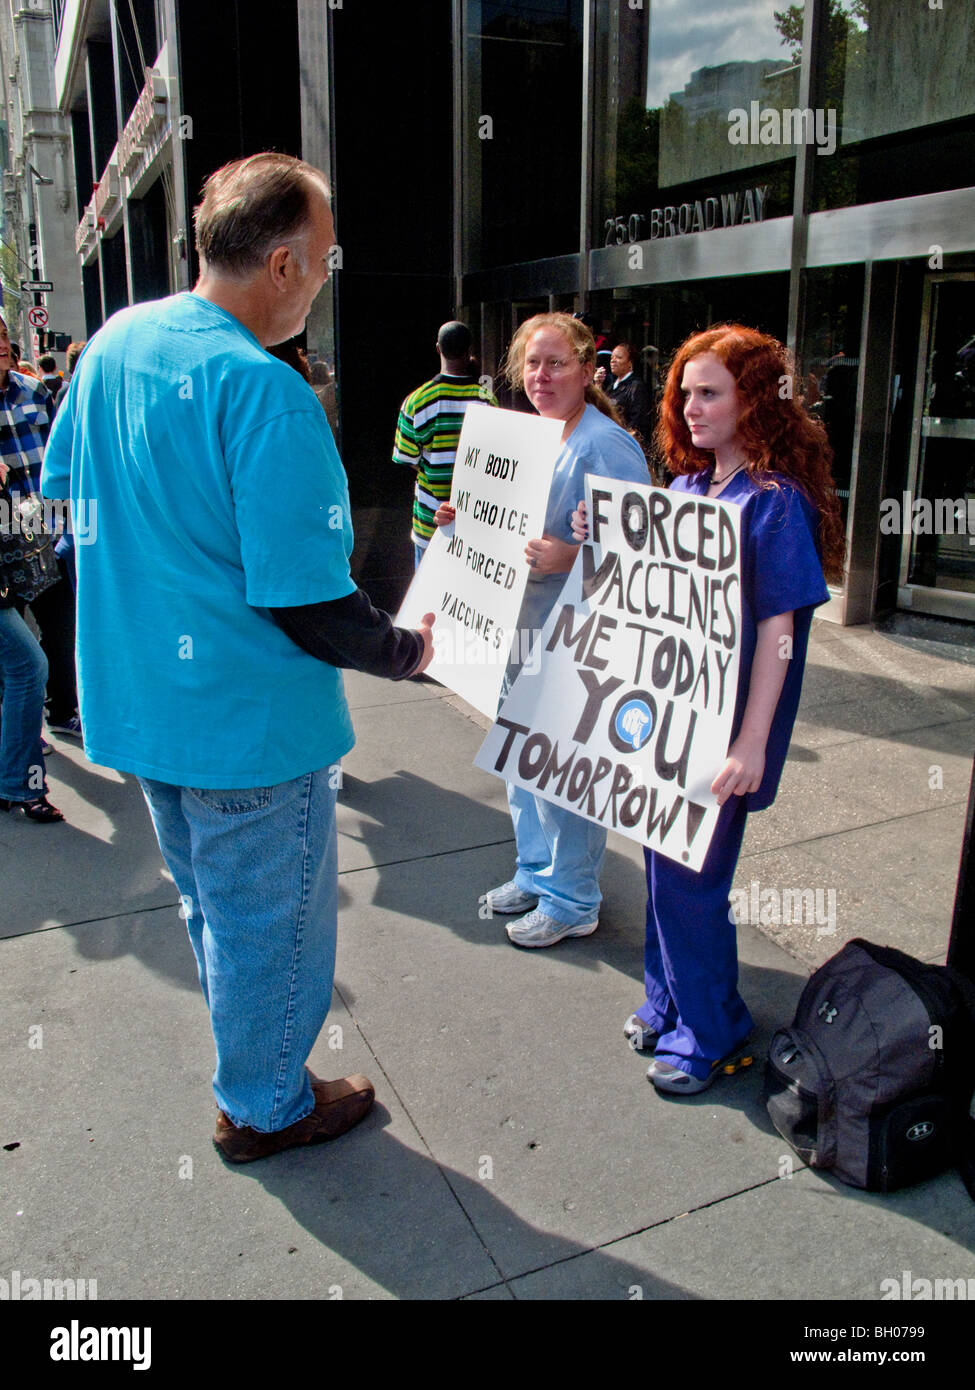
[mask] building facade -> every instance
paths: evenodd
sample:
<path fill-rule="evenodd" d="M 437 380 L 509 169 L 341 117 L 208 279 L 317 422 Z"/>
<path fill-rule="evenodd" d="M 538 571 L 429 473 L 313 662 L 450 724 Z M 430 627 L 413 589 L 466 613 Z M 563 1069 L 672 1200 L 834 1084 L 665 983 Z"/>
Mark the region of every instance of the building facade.
<path fill-rule="evenodd" d="M 486 357 L 496 353 L 525 314 L 550 307 L 588 310 L 608 336 L 659 349 L 663 363 L 689 332 L 729 319 L 759 327 L 790 343 L 808 405 L 825 420 L 835 454 L 835 476 L 850 541 L 848 576 L 824 615 L 849 624 L 897 609 L 975 620 L 975 27 L 970 6 L 946 0 L 811 0 L 789 6 L 731 0 L 719 7 L 687 0 L 571 0 L 509 5 L 469 2 L 455 6 L 465 37 L 458 64 L 464 164 L 459 186 L 458 300 L 479 328 Z M 548 182 L 577 198 L 577 226 Z"/>
<path fill-rule="evenodd" d="M 120 304 L 189 286 L 195 277 L 190 216 L 206 174 L 231 157 L 270 147 L 303 155 L 330 176 L 339 242 L 335 270 L 308 323 L 308 350 L 337 371 L 341 443 L 355 502 L 408 520 L 409 483 L 388 462 L 399 401 L 438 368 L 432 345 L 439 323 L 455 314 L 472 324 L 484 374 L 494 376 L 517 323 L 542 308 L 587 312 L 604 335 L 668 357 L 688 333 L 714 322 L 739 320 L 787 340 L 797 359 L 797 388 L 827 425 L 849 538 L 849 573 L 825 612 L 837 622 L 860 623 L 899 609 L 975 621 L 975 26 L 964 0 L 724 0 L 511 0 L 281 0 L 273 9 L 240 0 L 55 0 L 57 107 L 70 119 L 79 214 L 77 237 L 89 333 Z"/>
<path fill-rule="evenodd" d="M 36 366 L 41 351 L 63 351 L 71 339 L 83 336 L 84 318 L 74 237 L 77 218 L 69 130 L 55 99 L 53 76 L 54 37 L 51 6 L 48 0 L 0 0 L 0 93 L 3 109 L 0 119 L 0 168 L 3 178 L 2 247 L 0 254 L 4 314 L 12 339 L 20 344 L 23 357 Z"/>

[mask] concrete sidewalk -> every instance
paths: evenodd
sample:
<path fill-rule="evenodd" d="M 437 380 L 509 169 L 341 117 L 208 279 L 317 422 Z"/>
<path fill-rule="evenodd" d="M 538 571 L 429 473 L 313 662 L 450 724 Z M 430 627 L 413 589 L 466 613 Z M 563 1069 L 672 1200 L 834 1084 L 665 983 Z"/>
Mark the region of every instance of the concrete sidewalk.
<path fill-rule="evenodd" d="M 231 1169 L 213 1151 L 212 1042 L 188 942 L 135 779 L 93 766 L 65 739 L 49 762 L 53 797 L 69 824 L 51 828 L 2 819 L 3 874 L 0 1277 L 97 1280 L 97 1298 L 879 1299 L 884 1278 L 975 1278 L 975 1209 L 954 1172 L 889 1197 L 865 1194 L 799 1167 L 769 1123 L 760 1099 L 762 1062 L 772 1029 L 790 1019 L 807 970 L 859 934 L 930 960 L 944 959 L 975 745 L 975 670 L 871 631 L 815 624 L 799 724 L 777 805 L 751 819 L 736 884 L 763 912 L 781 890 L 821 890 L 822 921 L 741 921 L 742 990 L 758 1022 L 753 1069 L 684 1101 L 661 1098 L 645 1080 L 646 1059 L 626 1047 L 621 1024 L 641 999 L 644 880 L 638 846 L 611 834 L 599 931 L 536 953 L 512 948 L 501 921 L 478 917 L 478 895 L 510 876 L 514 849 L 503 784 L 471 766 L 485 722 L 432 682 L 393 683 L 347 676 L 359 744 L 345 762 L 340 814 L 340 933 L 334 1009 L 309 1062 L 320 1076 L 365 1071 L 376 1082 L 378 1105 L 360 1130 L 328 1146 Z"/>

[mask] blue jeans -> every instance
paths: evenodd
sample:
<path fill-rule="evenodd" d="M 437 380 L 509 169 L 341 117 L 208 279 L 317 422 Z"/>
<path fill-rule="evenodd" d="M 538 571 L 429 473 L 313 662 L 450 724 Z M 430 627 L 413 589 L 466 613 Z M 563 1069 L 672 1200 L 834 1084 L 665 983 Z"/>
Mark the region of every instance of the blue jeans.
<path fill-rule="evenodd" d="M 232 1121 L 267 1133 L 286 1128 L 314 1110 L 315 1100 L 305 1063 L 329 1011 L 334 970 L 337 918 L 336 794 L 328 767 L 278 785 L 245 789 L 201 790 L 140 778 L 163 855 L 176 883 L 208 1008 L 218 1057 L 213 1082 L 217 1104 Z"/>
<path fill-rule="evenodd" d="M 0 608 L 0 693 L 2 697 L 2 730 L 0 734 L 0 798 L 19 801 L 34 800 L 47 792 L 43 755 L 41 751 L 41 733 L 48 668 L 47 658 L 17 608 Z"/>
<path fill-rule="evenodd" d="M 419 568 L 420 563 L 427 547 L 426 545 L 421 546 L 414 539 L 413 543 L 414 557 L 414 566 L 415 570 Z"/>

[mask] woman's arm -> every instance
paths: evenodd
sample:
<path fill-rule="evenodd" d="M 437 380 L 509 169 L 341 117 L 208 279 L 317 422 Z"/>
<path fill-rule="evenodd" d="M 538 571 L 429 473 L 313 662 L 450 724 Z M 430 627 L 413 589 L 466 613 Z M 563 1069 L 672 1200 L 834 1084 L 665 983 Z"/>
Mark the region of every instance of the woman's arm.
<path fill-rule="evenodd" d="M 729 749 L 726 762 L 710 787 L 720 806 L 733 795 L 743 795 L 758 790 L 764 773 L 766 744 L 791 657 L 794 614 L 790 611 L 765 620 L 757 624 L 757 638 L 745 711 L 739 734 Z"/>

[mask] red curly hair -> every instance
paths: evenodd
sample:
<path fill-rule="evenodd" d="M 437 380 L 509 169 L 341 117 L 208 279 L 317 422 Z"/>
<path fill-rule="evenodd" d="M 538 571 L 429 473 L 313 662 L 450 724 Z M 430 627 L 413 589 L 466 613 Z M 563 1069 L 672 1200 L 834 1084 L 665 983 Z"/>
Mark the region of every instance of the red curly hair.
<path fill-rule="evenodd" d="M 790 394 L 797 375 L 789 352 L 777 339 L 737 323 L 721 324 L 690 336 L 678 349 L 667 375 L 656 432 L 657 446 L 674 474 L 693 474 L 713 464 L 713 452 L 696 448 L 685 420 L 682 386 L 685 366 L 693 358 L 711 352 L 735 378 L 741 411 L 736 434 L 747 458 L 746 471 L 762 487 L 776 486 L 776 475 L 785 476 L 797 484 L 817 507 L 820 515 L 819 538 L 825 576 L 831 582 L 842 582 L 845 553 L 845 537 L 831 471 L 832 453 L 823 424 L 807 414 L 801 399 Z M 783 398 L 782 389 L 787 383 L 789 390 Z"/>

